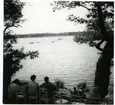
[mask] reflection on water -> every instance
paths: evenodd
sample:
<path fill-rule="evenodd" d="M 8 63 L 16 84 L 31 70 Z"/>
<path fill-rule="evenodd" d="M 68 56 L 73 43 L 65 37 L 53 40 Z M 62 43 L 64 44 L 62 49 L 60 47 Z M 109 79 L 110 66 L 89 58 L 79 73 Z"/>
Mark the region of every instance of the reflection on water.
<path fill-rule="evenodd" d="M 58 37 L 56 37 L 30 38 L 18 39 L 18 44 L 14 45 L 14 48 L 21 48 L 22 46 L 24 47 L 24 51 L 26 52 L 30 50 L 35 51 L 35 50 L 39 50 L 39 58 L 34 58 L 36 59 L 30 60 L 28 57 L 27 59 L 22 61 L 23 67 L 22 69 L 17 72 L 16 73 L 12 78 L 12 81 L 14 78 L 18 78 L 22 80 L 29 80 L 30 76 L 33 74 L 37 75 L 37 80 L 39 83 L 40 85 L 43 81 L 45 76 L 49 76 L 51 81 L 54 82 L 54 80 L 59 79 L 65 82 L 65 85 L 70 88 L 71 88 L 81 82 L 86 82 L 89 84 L 87 85 L 93 86 L 94 76 L 96 65 L 96 63 L 99 57 L 99 54 L 96 53 L 99 52 L 95 47 L 91 47 L 87 44 L 79 44 L 73 41 L 73 36 L 65 36 L 67 37 L 62 37 L 62 40 L 58 40 Z"/>

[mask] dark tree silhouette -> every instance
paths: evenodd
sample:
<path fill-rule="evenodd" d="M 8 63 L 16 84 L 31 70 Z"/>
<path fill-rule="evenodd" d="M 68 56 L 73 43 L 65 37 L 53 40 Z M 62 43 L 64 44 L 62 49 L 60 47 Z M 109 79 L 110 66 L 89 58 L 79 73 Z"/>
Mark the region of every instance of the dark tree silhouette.
<path fill-rule="evenodd" d="M 107 89 L 109 85 L 110 71 L 111 60 L 113 57 L 113 43 L 114 43 L 113 39 L 113 35 L 114 27 L 113 29 L 114 23 L 114 2 L 98 2 L 88 1 L 84 2 L 80 1 L 55 1 L 51 4 L 53 7 L 53 11 L 59 10 L 63 8 L 71 9 L 74 8 L 78 7 L 82 7 L 88 10 L 87 18 L 78 17 L 73 14 L 70 15 L 67 20 L 72 21 L 70 22 L 81 23 L 86 23 L 87 25 L 87 29 L 98 33 L 101 38 L 101 41 L 98 43 L 93 44 L 98 50 L 102 51 L 101 55 L 97 63 L 95 75 L 94 85 L 98 87 L 99 87 L 99 91 L 102 97 L 103 98 L 107 93 Z M 101 46 L 100 45 L 105 41 L 107 42 L 103 49 L 99 47 Z M 81 41 L 82 39 L 84 42 L 91 36 L 85 35 L 86 36 L 86 40 L 85 41 L 82 37 Z M 78 41 L 80 41 L 79 39 Z"/>
<path fill-rule="evenodd" d="M 22 11 L 24 4 L 25 3 L 23 3 L 18 0 L 4 0 L 4 27 L 5 27 L 3 32 L 4 38 L 4 50 L 3 61 L 4 59 L 3 64 L 3 102 L 4 104 L 8 104 L 8 99 L 7 95 L 8 85 L 10 84 L 11 80 L 11 76 L 17 71 L 23 67 L 20 63 L 22 59 L 26 59 L 27 56 L 30 56 L 31 60 L 32 59 L 36 57 L 38 57 L 38 51 L 30 51 L 26 53 L 23 52 L 23 48 L 19 49 L 13 49 L 13 48 L 12 44 L 16 43 L 16 38 L 11 29 L 13 27 L 17 28 L 17 27 L 21 25 L 18 23 L 25 21 L 21 18 L 23 17 Z"/>

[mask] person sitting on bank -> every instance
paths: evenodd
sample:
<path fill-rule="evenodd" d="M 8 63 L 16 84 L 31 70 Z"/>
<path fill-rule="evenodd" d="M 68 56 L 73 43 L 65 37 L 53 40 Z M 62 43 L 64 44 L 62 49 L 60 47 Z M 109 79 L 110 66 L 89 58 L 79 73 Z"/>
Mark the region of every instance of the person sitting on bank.
<path fill-rule="evenodd" d="M 8 96 L 9 104 L 16 104 L 16 93 L 20 85 L 20 81 L 17 79 L 16 79 L 9 85 L 8 90 Z"/>
<path fill-rule="evenodd" d="M 108 95 L 107 95 L 104 97 L 103 102 L 106 104 L 113 104 L 113 99 L 114 97 L 113 92 L 114 94 L 113 89 L 113 88 L 114 87 L 110 86 L 108 88 Z"/>
<path fill-rule="evenodd" d="M 86 98 L 86 95 L 82 89 L 83 88 L 79 89 L 78 93 L 79 91 L 79 96 L 83 97 L 81 98 Z"/>
<path fill-rule="evenodd" d="M 53 98 L 53 93 L 56 89 L 55 85 L 54 85 L 50 82 L 49 81 L 49 77 L 46 76 L 44 79 L 45 83 L 44 83 L 39 87 L 45 87 L 43 88 L 47 89 L 48 93 L 48 98 Z"/>
<path fill-rule="evenodd" d="M 75 86 L 73 89 L 74 91 L 71 93 L 74 95 L 79 95 L 79 93 L 76 88 Z"/>
<path fill-rule="evenodd" d="M 37 97 L 39 97 L 39 84 L 35 81 L 36 77 L 36 75 L 33 75 L 30 77 L 31 81 L 29 81 L 28 86 L 28 91 L 29 93 L 27 94 L 31 94 L 32 93 L 33 95 L 33 92 L 36 92 Z"/>

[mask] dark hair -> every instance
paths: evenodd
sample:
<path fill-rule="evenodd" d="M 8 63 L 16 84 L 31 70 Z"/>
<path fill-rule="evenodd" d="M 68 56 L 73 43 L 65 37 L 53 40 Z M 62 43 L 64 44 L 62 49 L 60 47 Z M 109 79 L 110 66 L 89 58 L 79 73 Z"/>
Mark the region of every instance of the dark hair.
<path fill-rule="evenodd" d="M 19 79 L 14 79 L 16 80 L 12 81 L 12 83 L 19 84 L 20 84 L 20 83 Z"/>
<path fill-rule="evenodd" d="M 76 90 L 76 87 L 72 88 L 75 90 Z"/>
<path fill-rule="evenodd" d="M 49 77 L 46 76 L 44 79 L 45 82 L 48 82 L 49 81 Z"/>
<path fill-rule="evenodd" d="M 36 79 L 36 75 L 33 75 L 29 78 L 33 81 Z"/>

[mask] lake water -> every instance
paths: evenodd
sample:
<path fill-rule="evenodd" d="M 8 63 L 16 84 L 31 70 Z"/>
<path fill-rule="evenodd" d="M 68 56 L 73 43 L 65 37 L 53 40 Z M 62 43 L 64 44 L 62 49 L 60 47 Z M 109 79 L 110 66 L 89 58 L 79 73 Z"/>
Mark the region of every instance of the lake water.
<path fill-rule="evenodd" d="M 73 41 L 73 36 L 65 36 L 60 38 L 62 38 L 62 40 L 58 40 L 58 37 L 49 37 L 29 38 L 21 38 L 17 40 L 18 43 L 14 45 L 14 48 L 21 48 L 23 45 L 24 49 L 24 52 L 31 51 L 39 50 L 39 57 L 31 60 L 29 57 L 25 60 L 22 60 L 23 68 L 15 73 L 12 78 L 13 81 L 15 78 L 19 78 L 21 80 L 29 80 L 30 76 L 33 74 L 35 74 L 37 76 L 36 81 L 40 84 L 44 82 L 44 77 L 47 76 L 49 77 L 51 82 L 53 82 L 58 79 L 63 81 L 64 82 L 66 87 L 71 88 L 73 88 L 73 86 L 77 86 L 78 83 L 82 82 L 86 82 L 89 86 L 93 86 L 95 70 L 96 68 L 96 63 L 100 55 L 96 53 L 99 52 L 95 47 L 91 47 L 87 44 L 79 44 Z M 113 78 L 113 76 L 111 76 L 111 81 Z"/>

